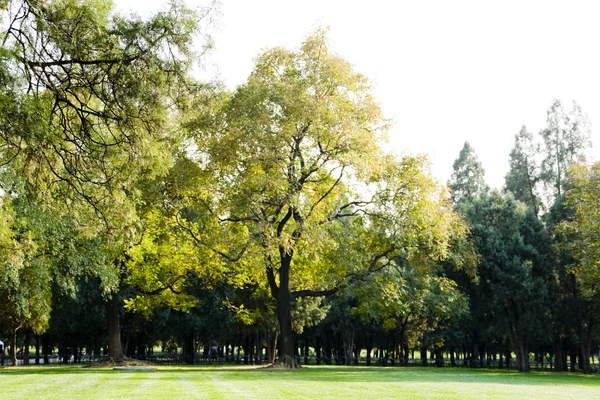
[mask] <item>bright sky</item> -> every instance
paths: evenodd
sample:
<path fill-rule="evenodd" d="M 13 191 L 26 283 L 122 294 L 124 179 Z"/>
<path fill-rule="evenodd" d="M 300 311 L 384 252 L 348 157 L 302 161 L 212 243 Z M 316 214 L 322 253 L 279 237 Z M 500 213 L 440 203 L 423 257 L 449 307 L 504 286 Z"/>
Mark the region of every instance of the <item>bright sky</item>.
<path fill-rule="evenodd" d="M 466 140 L 470 142 L 483 164 L 489 185 L 501 187 L 508 168 L 508 156 L 515 136 L 523 123 L 535 134 L 545 125 L 546 112 L 554 98 L 560 99 L 568 110 L 575 99 L 588 115 L 592 125 L 593 157 L 600 159 L 600 9 L 600 4 L 593 1 L 513 1 L 441 0 L 437 1 L 371 0 L 222 0 L 213 33 L 215 48 L 208 62 L 207 76 L 217 76 L 231 88 L 245 82 L 253 67 L 253 59 L 264 49 L 279 45 L 296 50 L 307 35 L 318 26 L 329 26 L 331 49 L 353 64 L 357 70 L 371 79 L 375 87 L 375 94 L 386 116 L 393 121 L 389 146 L 399 153 L 426 153 L 431 157 L 433 174 L 444 183 L 449 179 L 453 163 Z M 160 0 L 118 1 L 121 10 L 133 9 L 143 15 L 161 4 Z M 187 0 L 190 6 L 206 4 L 206 0 Z"/>

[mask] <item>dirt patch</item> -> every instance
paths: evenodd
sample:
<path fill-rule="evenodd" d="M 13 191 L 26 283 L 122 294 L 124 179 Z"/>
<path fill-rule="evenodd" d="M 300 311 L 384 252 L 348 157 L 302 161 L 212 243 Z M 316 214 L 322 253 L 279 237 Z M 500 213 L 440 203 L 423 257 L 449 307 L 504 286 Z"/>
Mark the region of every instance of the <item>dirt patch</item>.
<path fill-rule="evenodd" d="M 98 362 L 92 363 L 84 366 L 84 368 L 114 368 L 112 369 L 121 368 L 152 368 L 156 369 L 155 365 L 151 362 L 147 361 L 128 358 L 124 358 L 121 362 L 116 362 L 112 359 L 103 360 Z"/>

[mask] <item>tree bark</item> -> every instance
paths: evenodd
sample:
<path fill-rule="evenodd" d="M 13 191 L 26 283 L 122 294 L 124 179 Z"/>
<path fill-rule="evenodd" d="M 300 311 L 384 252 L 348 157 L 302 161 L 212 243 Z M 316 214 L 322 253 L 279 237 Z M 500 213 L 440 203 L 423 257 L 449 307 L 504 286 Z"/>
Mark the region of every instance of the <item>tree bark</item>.
<path fill-rule="evenodd" d="M 277 299 L 277 311 L 279 326 L 279 358 L 278 362 L 286 368 L 293 369 L 301 367 L 295 356 L 295 335 L 292 328 L 291 313 L 291 294 L 289 284 L 289 276 L 291 264 L 292 254 L 285 254 L 286 249 L 280 248 L 281 258 L 281 264 L 279 270 L 279 287 L 276 286 L 272 265 L 267 265 L 267 273 L 272 295 Z"/>
<path fill-rule="evenodd" d="M 23 365 L 29 365 L 30 362 L 29 357 L 31 335 L 31 333 L 30 329 L 26 329 L 25 332 L 24 338 L 22 355 Z"/>
<path fill-rule="evenodd" d="M 36 335 L 35 340 L 35 364 L 38 365 L 40 364 L 40 336 L 38 335 Z"/>
<path fill-rule="evenodd" d="M 473 368 L 477 368 L 479 365 L 479 346 L 477 342 L 474 342 L 472 346 L 472 352 L 470 360 L 470 367 Z"/>
<path fill-rule="evenodd" d="M 524 335 L 514 334 L 513 337 L 513 341 L 514 349 L 516 356 L 517 367 L 519 372 L 529 372 L 530 369 L 528 343 L 527 339 Z"/>
<path fill-rule="evenodd" d="M 195 360 L 194 337 L 194 332 L 192 331 L 187 333 L 184 340 L 183 353 L 184 359 L 186 364 L 191 365 L 195 365 Z"/>
<path fill-rule="evenodd" d="M 421 356 L 422 366 L 426 366 L 428 365 L 427 354 L 427 349 L 424 347 L 422 347 L 420 351 Z"/>
<path fill-rule="evenodd" d="M 591 348 L 591 332 L 590 325 L 593 323 L 589 320 L 582 324 L 581 329 L 579 337 L 580 347 L 580 362 L 581 368 L 584 374 L 592 374 L 592 369 L 590 364 Z"/>
<path fill-rule="evenodd" d="M 105 303 L 107 312 L 108 326 L 108 355 L 111 360 L 116 363 L 123 363 L 124 358 L 121 340 L 120 317 L 120 312 L 121 304 L 119 292 L 113 293 L 109 301 Z"/>
<path fill-rule="evenodd" d="M 436 345 L 435 349 L 436 365 L 438 367 L 442 367 L 444 366 L 443 355 L 443 350 L 441 347 L 437 347 Z"/>
<path fill-rule="evenodd" d="M 565 365 L 563 362 L 563 339 L 559 339 L 555 344 L 554 370 L 556 372 L 561 372 L 565 371 Z"/>
<path fill-rule="evenodd" d="M 17 330 L 19 329 L 18 327 L 12 329 L 11 340 L 11 356 L 12 366 L 17 366 L 16 345 L 17 339 L 16 341 Z"/>
<path fill-rule="evenodd" d="M 47 334 L 42 335 L 42 345 L 43 361 L 44 365 L 50 364 L 49 363 L 50 344 L 50 340 Z"/>

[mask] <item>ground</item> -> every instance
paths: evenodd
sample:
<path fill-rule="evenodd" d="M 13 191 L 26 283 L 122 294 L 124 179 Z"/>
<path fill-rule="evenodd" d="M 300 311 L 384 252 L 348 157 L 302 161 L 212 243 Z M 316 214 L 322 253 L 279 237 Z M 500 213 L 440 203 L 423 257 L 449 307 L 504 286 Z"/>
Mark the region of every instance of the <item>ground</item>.
<path fill-rule="evenodd" d="M 564 399 L 587 399 L 600 398 L 600 377 L 596 375 L 558 374 L 547 372 L 533 372 L 529 374 L 490 370 L 445 369 L 410 367 L 406 368 L 310 366 L 294 371 L 269 368 L 245 367 L 160 367 L 155 371 L 116 371 L 111 368 L 83 368 L 76 366 L 53 366 L 39 367 L 0 368 L 0 397 L 5 400 L 12 399 L 174 399 L 178 398 L 195 399 L 349 399 L 362 398 L 385 399 Z"/>

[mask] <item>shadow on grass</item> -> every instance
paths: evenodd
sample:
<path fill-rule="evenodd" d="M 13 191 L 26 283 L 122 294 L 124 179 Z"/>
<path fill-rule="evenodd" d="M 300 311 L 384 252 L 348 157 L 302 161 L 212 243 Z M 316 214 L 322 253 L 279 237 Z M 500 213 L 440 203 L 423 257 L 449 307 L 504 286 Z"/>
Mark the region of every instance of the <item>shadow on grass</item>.
<path fill-rule="evenodd" d="M 600 379 L 597 375 L 563 374 L 548 372 L 533 372 L 526 374 L 511 371 L 489 370 L 472 370 L 459 368 L 381 367 L 308 366 L 298 370 L 289 370 L 242 366 L 158 366 L 156 371 L 116 371 L 111 368 L 85 368 L 81 366 L 28 366 L 18 367 L 0 368 L 0 376 L 7 378 L 11 375 L 90 375 L 98 374 L 107 375 L 136 374 L 141 378 L 147 374 L 159 374 L 161 380 L 178 380 L 183 375 L 192 380 L 194 375 L 200 377 L 213 375 L 219 375 L 219 379 L 230 381 L 243 381 L 260 380 L 279 381 L 330 382 L 336 384 L 347 382 L 378 383 L 409 382 L 432 383 L 454 383 L 516 385 L 573 385 L 600 386 Z"/>

